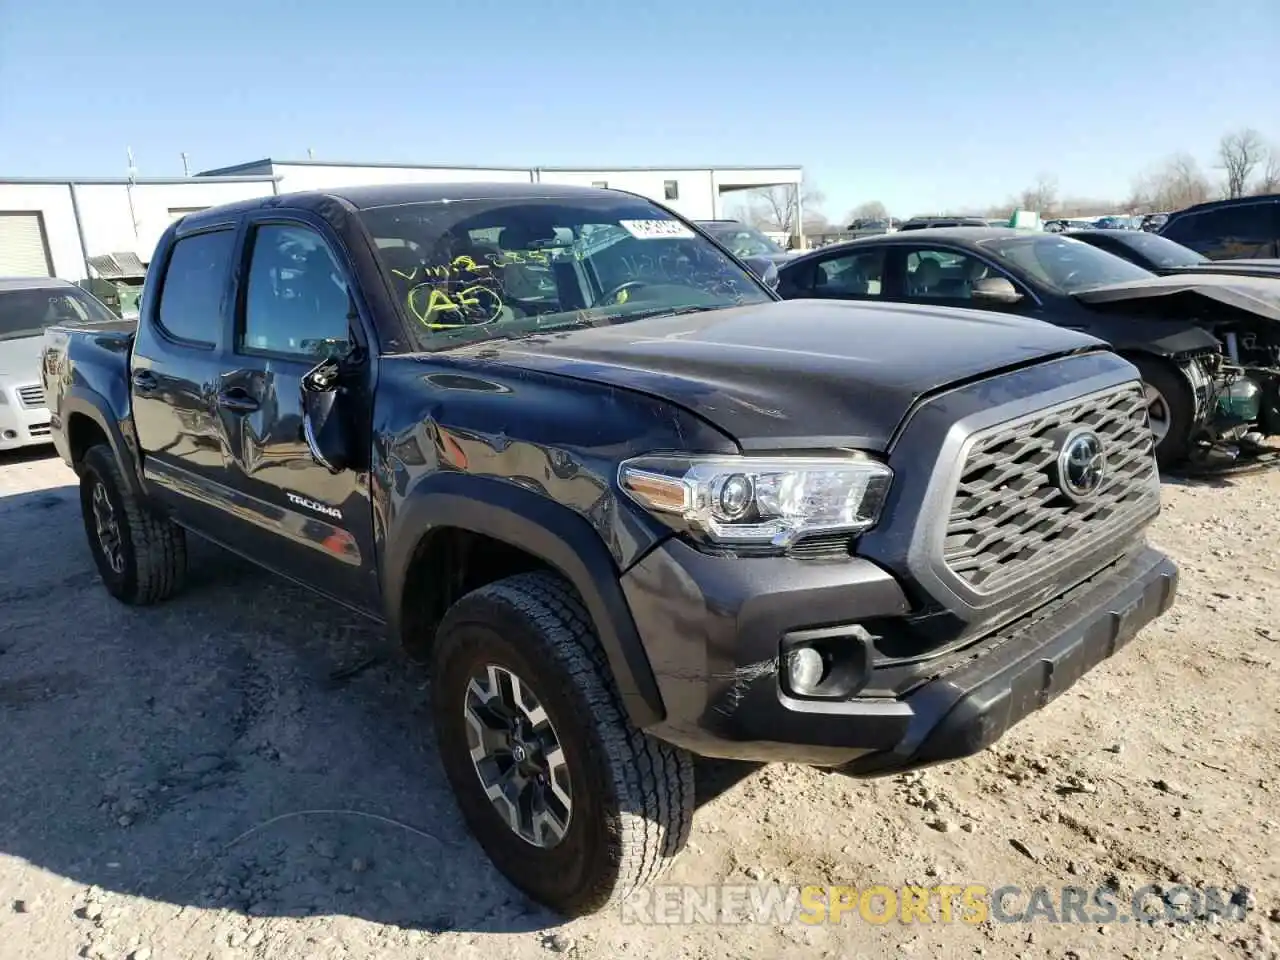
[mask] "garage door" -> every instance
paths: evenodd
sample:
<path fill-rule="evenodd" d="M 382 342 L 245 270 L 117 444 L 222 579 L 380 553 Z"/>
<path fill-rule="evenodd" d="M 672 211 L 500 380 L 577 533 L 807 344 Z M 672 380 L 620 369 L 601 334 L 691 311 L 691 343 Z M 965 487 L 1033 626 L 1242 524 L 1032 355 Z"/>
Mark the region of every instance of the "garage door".
<path fill-rule="evenodd" d="M 52 268 L 49 259 L 42 216 L 39 212 L 0 213 L 0 276 L 52 276 Z"/>

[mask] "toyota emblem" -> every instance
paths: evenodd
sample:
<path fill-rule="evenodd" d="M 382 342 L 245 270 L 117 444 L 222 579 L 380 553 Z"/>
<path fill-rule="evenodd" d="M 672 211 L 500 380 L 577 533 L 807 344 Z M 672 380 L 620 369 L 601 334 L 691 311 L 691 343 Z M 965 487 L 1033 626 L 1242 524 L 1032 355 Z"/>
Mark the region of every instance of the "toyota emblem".
<path fill-rule="evenodd" d="M 1069 434 L 1062 443 L 1057 460 L 1058 486 L 1067 497 L 1078 502 L 1088 499 L 1097 493 L 1104 481 L 1106 469 L 1106 457 L 1102 439 L 1090 429 L 1079 429 Z"/>

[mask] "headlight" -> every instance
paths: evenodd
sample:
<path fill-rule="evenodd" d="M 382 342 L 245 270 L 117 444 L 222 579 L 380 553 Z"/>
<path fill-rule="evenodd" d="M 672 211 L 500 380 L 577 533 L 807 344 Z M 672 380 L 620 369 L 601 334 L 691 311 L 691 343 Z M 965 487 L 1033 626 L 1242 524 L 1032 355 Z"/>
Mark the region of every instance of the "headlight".
<path fill-rule="evenodd" d="M 843 456 L 780 458 L 716 456 L 687 458 L 658 456 L 633 458 L 620 464 L 619 485 L 630 498 L 651 511 L 683 520 L 692 531 L 721 544 L 784 547 L 803 535 L 817 533 L 859 533 L 875 525 L 888 491 L 893 472 L 886 466 L 861 454 Z"/>

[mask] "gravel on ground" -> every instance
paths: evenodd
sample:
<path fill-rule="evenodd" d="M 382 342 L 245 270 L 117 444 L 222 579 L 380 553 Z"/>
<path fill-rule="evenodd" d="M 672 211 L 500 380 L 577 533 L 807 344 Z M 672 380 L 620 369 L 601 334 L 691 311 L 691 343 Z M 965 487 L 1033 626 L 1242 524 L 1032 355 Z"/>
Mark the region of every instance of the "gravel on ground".
<path fill-rule="evenodd" d="M 1155 901 L 1180 885 L 1234 891 L 1249 911 L 1243 920 L 1189 923 L 1005 923 L 873 923 L 851 910 L 840 923 L 647 924 L 619 910 L 566 923 L 525 901 L 492 868 L 463 828 L 431 742 L 428 678 L 420 667 L 385 652 L 376 626 L 207 545 L 192 544 L 189 586 L 179 598 L 155 608 L 129 609 L 111 600 L 97 581 L 81 527 L 75 477 L 42 450 L 0 462 L 0 957 L 255 960 L 590 957 L 701 958 L 721 957 L 1276 958 L 1280 922 L 1280 473 L 1165 486 L 1165 508 L 1150 537 L 1182 566 L 1182 593 L 1174 611 L 991 749 L 965 761 L 908 775 L 863 782 L 806 767 L 698 764 L 700 807 L 689 848 L 666 880 L 699 891 L 710 885 L 1018 886 L 1022 900 L 1036 887 L 1111 888 L 1124 906 L 1134 892 L 1156 884 Z"/>

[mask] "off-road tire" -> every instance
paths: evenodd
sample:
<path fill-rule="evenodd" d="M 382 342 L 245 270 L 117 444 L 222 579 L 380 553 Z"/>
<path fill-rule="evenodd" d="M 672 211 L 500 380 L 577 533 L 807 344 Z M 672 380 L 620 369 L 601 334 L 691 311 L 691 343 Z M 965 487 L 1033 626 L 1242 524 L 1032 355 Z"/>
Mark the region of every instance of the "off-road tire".
<path fill-rule="evenodd" d="M 564 579 L 546 572 L 517 575 L 477 589 L 458 600 L 442 620 L 432 654 L 434 720 L 441 759 L 470 830 L 498 869 L 530 898 L 566 916 L 584 915 L 620 901 L 661 874 L 688 840 L 694 808 L 693 765 L 689 753 L 652 738 L 629 722 L 589 617 L 578 595 Z M 514 832 L 485 794 L 469 754 L 464 709 L 470 675 L 489 664 L 504 666 L 532 688 L 558 734 L 572 782 L 573 812 L 562 841 L 550 848 L 533 846 Z"/>
<path fill-rule="evenodd" d="M 104 586 L 113 597 L 127 604 L 142 606 L 161 602 L 179 591 L 185 577 L 187 562 L 185 534 L 182 528 L 157 513 L 135 496 L 123 478 L 117 459 L 109 446 L 99 443 L 85 453 L 79 473 L 82 517 L 91 552 Z M 99 483 L 103 486 L 118 526 L 124 570 L 114 571 L 107 559 L 96 531 L 93 508 L 94 490 Z"/>
<path fill-rule="evenodd" d="M 1183 374 L 1176 367 L 1161 359 L 1144 357 L 1128 357 L 1130 361 L 1139 369 L 1143 382 L 1156 388 L 1164 398 L 1169 414 L 1169 428 L 1164 438 L 1157 442 L 1155 450 L 1158 464 L 1163 470 L 1185 464 L 1191 449 L 1195 406 L 1191 385 Z"/>

